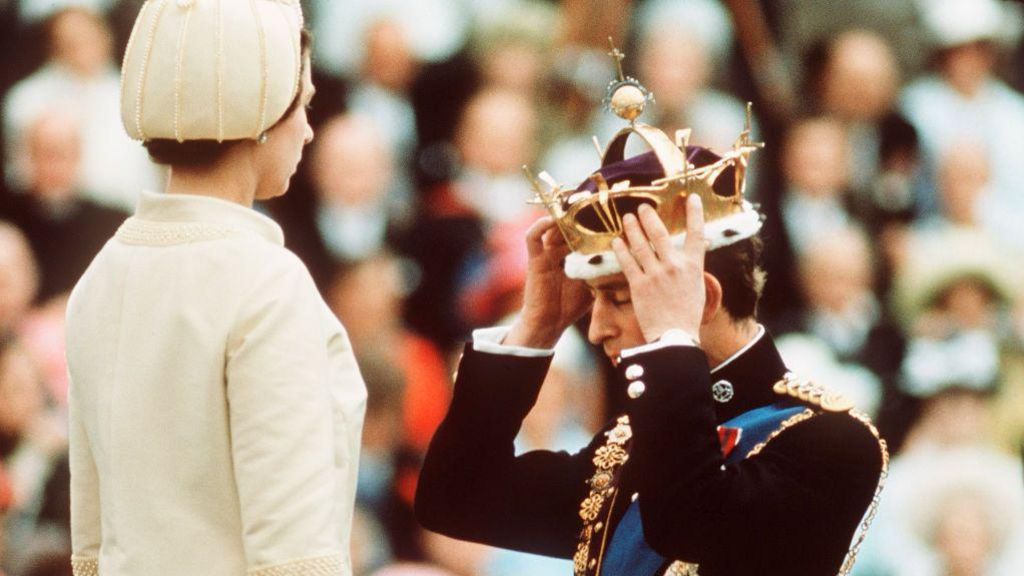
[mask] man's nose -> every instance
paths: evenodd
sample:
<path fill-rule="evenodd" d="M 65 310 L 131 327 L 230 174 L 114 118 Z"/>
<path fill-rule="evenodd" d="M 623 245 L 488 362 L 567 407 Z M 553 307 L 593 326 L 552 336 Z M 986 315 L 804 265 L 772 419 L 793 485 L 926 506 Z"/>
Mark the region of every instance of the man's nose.
<path fill-rule="evenodd" d="M 612 325 L 609 320 L 608 313 L 608 305 L 604 303 L 602 298 L 598 297 L 594 303 L 588 333 L 588 339 L 591 344 L 596 345 L 600 345 L 607 339 L 613 335 Z"/>

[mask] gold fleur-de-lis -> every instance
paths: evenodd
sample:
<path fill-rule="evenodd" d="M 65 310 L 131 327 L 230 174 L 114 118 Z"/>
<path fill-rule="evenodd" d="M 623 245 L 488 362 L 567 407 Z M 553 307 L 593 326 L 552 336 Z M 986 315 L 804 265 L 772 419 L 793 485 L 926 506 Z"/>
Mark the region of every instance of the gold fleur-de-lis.
<path fill-rule="evenodd" d="M 604 497 L 597 493 L 592 493 L 581 505 L 579 515 L 586 522 L 591 522 L 597 517 L 604 503 Z"/>
<path fill-rule="evenodd" d="M 628 458 L 628 455 L 620 444 L 612 444 L 598 448 L 593 459 L 593 463 L 599 468 L 604 469 L 608 469 L 625 463 Z"/>

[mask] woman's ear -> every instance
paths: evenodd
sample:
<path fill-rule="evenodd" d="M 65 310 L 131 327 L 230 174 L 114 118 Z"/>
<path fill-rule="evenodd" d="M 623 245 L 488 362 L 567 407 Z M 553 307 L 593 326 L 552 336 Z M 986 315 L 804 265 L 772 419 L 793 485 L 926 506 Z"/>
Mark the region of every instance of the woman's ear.
<path fill-rule="evenodd" d="M 722 309 L 722 303 L 723 293 L 721 285 L 717 278 L 709 273 L 705 272 L 703 276 L 704 279 L 705 293 L 706 298 L 703 313 L 702 322 L 702 326 L 710 323 Z"/>

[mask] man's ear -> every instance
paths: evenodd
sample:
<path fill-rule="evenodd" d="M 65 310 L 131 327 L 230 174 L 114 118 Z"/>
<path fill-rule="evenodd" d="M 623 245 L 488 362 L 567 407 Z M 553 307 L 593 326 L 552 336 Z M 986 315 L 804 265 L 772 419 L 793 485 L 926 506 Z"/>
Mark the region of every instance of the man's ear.
<path fill-rule="evenodd" d="M 703 276 L 704 280 L 705 292 L 706 298 L 703 313 L 702 322 L 702 326 L 708 324 L 723 310 L 722 305 L 723 291 L 720 283 L 717 278 L 709 273 L 705 272 Z"/>

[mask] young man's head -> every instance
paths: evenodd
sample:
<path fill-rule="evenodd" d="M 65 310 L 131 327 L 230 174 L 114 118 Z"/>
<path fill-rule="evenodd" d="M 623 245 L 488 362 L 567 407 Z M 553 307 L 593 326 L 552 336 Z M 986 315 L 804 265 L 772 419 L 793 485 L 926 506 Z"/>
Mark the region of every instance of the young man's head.
<path fill-rule="evenodd" d="M 755 236 L 740 242 L 708 252 L 705 258 L 704 288 L 707 296 L 699 338 L 708 346 L 727 338 L 732 331 L 747 331 L 756 324 L 757 307 L 764 287 L 765 273 L 760 262 L 763 244 L 759 236 Z M 586 280 L 594 295 L 594 303 L 588 337 L 593 344 L 601 346 L 608 357 L 616 361 L 623 350 L 647 343 L 634 313 L 629 285 L 624 274 L 619 273 Z"/>

